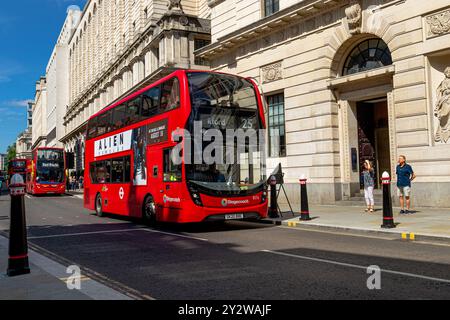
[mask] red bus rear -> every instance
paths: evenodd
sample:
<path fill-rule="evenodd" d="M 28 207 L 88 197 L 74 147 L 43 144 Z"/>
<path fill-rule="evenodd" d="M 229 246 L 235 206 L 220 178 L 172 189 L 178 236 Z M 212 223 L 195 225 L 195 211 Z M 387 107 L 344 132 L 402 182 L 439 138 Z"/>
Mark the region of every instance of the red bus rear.
<path fill-rule="evenodd" d="M 64 194 L 66 190 L 65 161 L 65 154 L 63 148 L 55 148 L 41 147 L 34 150 L 32 154 L 32 160 L 28 162 L 26 178 L 27 192 L 34 195 L 53 194 Z"/>
<path fill-rule="evenodd" d="M 85 177 L 84 206 L 101 216 L 105 212 L 128 216 L 141 217 L 151 221 L 178 222 L 182 223 L 234 219 L 258 219 L 267 217 L 267 193 L 266 189 L 264 139 L 238 141 L 233 138 L 216 144 L 227 152 L 212 157 L 221 160 L 233 152 L 233 162 L 207 162 L 201 155 L 207 154 L 212 146 L 202 140 L 198 143 L 192 139 L 192 134 L 213 131 L 224 135 L 231 130 L 240 130 L 244 133 L 265 128 L 264 113 L 261 97 L 257 87 L 252 80 L 220 73 L 197 71 L 179 70 L 101 111 L 89 119 L 88 124 L 85 157 Z"/>

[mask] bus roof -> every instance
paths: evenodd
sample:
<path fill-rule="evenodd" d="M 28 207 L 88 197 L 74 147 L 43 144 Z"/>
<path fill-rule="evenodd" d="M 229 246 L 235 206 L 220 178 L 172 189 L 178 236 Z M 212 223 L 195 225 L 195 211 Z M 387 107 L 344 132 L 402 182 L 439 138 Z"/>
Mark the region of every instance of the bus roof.
<path fill-rule="evenodd" d="M 145 87 L 114 103 L 108 106 L 97 112 L 88 119 L 88 121 L 99 116 L 100 115 L 115 107 L 136 97 L 145 92 L 151 88 L 160 84 L 171 78 L 176 75 L 189 73 L 193 72 L 202 73 L 212 73 L 233 76 L 244 79 L 249 79 L 249 78 L 236 75 L 228 73 L 216 71 L 202 70 L 183 69 L 179 69 L 162 78 L 157 80 L 153 83 Z"/>

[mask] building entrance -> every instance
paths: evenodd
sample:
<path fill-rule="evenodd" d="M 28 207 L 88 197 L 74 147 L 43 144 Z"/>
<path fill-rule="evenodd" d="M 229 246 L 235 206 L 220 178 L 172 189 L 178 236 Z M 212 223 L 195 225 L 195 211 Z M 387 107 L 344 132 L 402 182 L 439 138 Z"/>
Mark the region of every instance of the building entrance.
<path fill-rule="evenodd" d="M 382 173 L 386 170 L 391 176 L 390 153 L 390 148 L 387 100 L 385 96 L 380 98 L 358 102 L 356 105 L 358 129 L 358 144 L 359 166 L 359 172 L 361 177 L 365 160 L 369 160 L 373 164 L 375 172 L 375 187 L 380 188 L 380 181 Z M 363 188 L 363 182 L 360 178 L 360 187 Z"/>

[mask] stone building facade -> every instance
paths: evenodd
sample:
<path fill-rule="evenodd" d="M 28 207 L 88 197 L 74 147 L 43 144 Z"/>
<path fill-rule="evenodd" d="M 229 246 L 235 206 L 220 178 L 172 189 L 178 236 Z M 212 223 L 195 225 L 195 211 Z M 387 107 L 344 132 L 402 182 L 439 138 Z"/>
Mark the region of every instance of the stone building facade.
<path fill-rule="evenodd" d="M 67 16 L 53 50 L 46 69 L 47 89 L 47 124 L 46 131 L 47 139 L 46 144 L 50 147 L 62 147 L 62 143 L 58 140 L 63 137 L 65 132 L 63 121 L 69 101 L 69 56 L 68 41 L 78 25 L 81 15 L 81 11 L 79 7 L 75 6 L 70 6 L 67 11 Z"/>
<path fill-rule="evenodd" d="M 33 125 L 32 130 L 32 150 L 38 147 L 42 147 L 46 146 L 47 136 L 47 85 L 45 77 L 41 77 L 36 83 L 36 87 L 34 100 L 32 112 L 32 121 Z"/>
<path fill-rule="evenodd" d="M 26 158 L 31 159 L 32 155 L 32 122 L 33 114 L 34 102 L 28 102 L 27 111 L 26 125 L 26 129 L 21 133 L 19 135 L 16 140 L 16 158 Z"/>
<path fill-rule="evenodd" d="M 296 0 L 208 0 L 211 11 L 211 44 L 195 51 L 196 57 L 209 61 L 212 69 L 253 77 L 258 81 L 265 96 L 269 129 L 269 147 L 268 172 L 279 163 L 283 165 L 289 198 L 299 203 L 298 179 L 304 174 L 309 180 L 310 201 L 314 203 L 331 204 L 349 199 L 360 194 L 360 177 L 362 162 L 367 159 L 374 162 L 378 181 L 383 171 L 389 171 L 395 184 L 395 167 L 399 155 L 405 155 L 417 174 L 417 178 L 413 184 L 413 205 L 446 207 L 450 189 L 450 4 L 448 0 Z"/>
<path fill-rule="evenodd" d="M 89 117 L 113 102 L 165 75 L 176 68 L 205 68 L 203 60 L 194 58 L 194 50 L 210 42 L 210 24 L 209 19 L 210 11 L 205 0 L 132 0 L 89 0 L 84 9 L 79 23 L 69 42 L 69 87 L 69 104 L 64 117 L 65 135 L 61 140 L 67 150 L 75 153 L 77 171 L 82 171 L 84 166 L 83 161 L 85 126 Z"/>

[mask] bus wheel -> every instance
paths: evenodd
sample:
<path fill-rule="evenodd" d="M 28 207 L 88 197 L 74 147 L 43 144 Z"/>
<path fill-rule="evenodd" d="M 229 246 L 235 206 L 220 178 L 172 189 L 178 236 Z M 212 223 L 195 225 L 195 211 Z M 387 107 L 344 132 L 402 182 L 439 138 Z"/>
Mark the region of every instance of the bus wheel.
<path fill-rule="evenodd" d="M 150 194 L 145 198 L 144 202 L 142 216 L 143 221 L 147 224 L 154 224 L 156 221 L 156 206 L 153 198 Z"/>
<path fill-rule="evenodd" d="M 102 217 L 104 216 L 103 209 L 103 205 L 102 198 L 100 194 L 97 194 L 95 202 L 95 210 L 98 217 Z"/>

